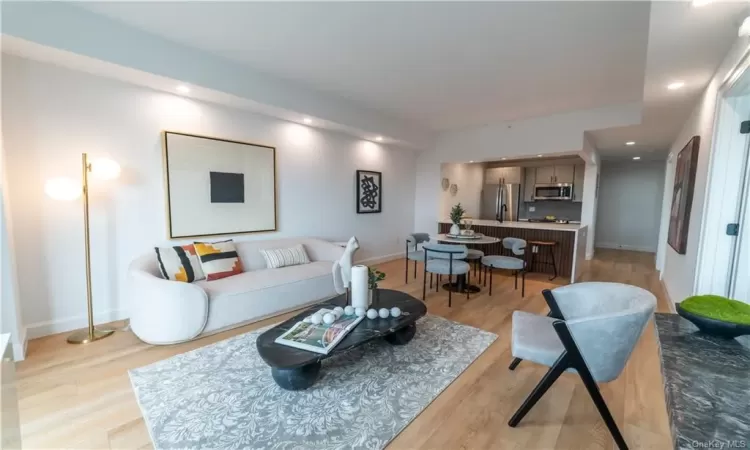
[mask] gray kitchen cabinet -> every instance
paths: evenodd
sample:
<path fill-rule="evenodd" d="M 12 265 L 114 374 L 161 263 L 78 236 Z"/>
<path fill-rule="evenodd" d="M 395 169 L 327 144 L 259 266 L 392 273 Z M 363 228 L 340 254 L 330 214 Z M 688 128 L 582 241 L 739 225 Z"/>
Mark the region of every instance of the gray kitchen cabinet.
<path fill-rule="evenodd" d="M 574 183 L 574 165 L 555 165 L 554 168 L 555 183 Z"/>
<path fill-rule="evenodd" d="M 583 200 L 584 179 L 585 175 L 585 164 L 576 164 L 574 167 L 573 195 L 573 202 L 582 202 Z"/>
<path fill-rule="evenodd" d="M 549 183 L 553 183 L 555 175 L 555 166 L 542 166 L 540 167 L 536 167 L 535 173 L 536 183 L 542 184 Z"/>
<path fill-rule="evenodd" d="M 504 173 L 504 183 L 509 184 L 521 184 L 521 174 L 522 170 L 521 167 L 506 167 Z"/>
<path fill-rule="evenodd" d="M 524 177 L 523 196 L 524 202 L 535 202 L 534 196 L 536 180 L 536 168 L 531 167 L 529 168 L 525 168 L 524 173 Z"/>
<path fill-rule="evenodd" d="M 502 173 L 501 168 L 491 168 L 485 170 L 485 184 L 499 184 L 499 181 L 502 177 Z"/>

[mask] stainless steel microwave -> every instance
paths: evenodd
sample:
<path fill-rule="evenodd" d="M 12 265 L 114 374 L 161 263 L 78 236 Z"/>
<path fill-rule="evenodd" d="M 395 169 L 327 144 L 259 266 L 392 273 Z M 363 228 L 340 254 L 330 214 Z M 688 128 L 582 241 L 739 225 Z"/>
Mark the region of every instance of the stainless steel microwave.
<path fill-rule="evenodd" d="M 537 200 L 572 200 L 573 196 L 573 184 L 569 183 L 553 183 L 549 184 L 535 184 L 534 199 Z"/>

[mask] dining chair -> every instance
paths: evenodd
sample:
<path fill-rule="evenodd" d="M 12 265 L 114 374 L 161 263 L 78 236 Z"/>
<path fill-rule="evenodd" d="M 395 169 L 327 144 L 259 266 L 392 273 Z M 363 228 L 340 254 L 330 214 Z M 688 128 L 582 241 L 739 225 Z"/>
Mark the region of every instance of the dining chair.
<path fill-rule="evenodd" d="M 512 318 L 512 353 L 515 358 L 509 367 L 513 371 L 522 359 L 551 367 L 508 422 L 509 426 L 516 427 L 525 416 L 563 372 L 573 372 L 578 374 L 619 449 L 624 450 L 628 448 L 596 384 L 613 381 L 621 374 L 632 352 L 656 307 L 656 298 L 650 292 L 638 287 L 617 283 L 585 282 L 543 291 L 543 296 L 551 311 L 546 317 L 521 311 L 515 311 Z"/>
<path fill-rule="evenodd" d="M 428 233 L 413 233 L 406 237 L 405 262 L 405 283 L 408 283 L 408 278 L 409 260 L 414 261 L 414 277 L 416 280 L 417 272 L 417 262 L 425 262 L 424 252 L 418 249 L 419 244 L 422 244 L 429 241 L 430 237 Z M 410 246 L 413 246 L 413 250 L 410 250 Z"/>
<path fill-rule="evenodd" d="M 512 270 L 515 278 L 515 289 L 518 290 L 518 278 L 519 272 L 522 276 L 522 298 L 525 294 L 525 286 L 526 264 L 525 259 L 515 257 L 499 255 L 489 255 L 483 257 L 481 261 L 484 267 L 484 284 L 486 287 L 488 278 L 487 273 L 489 269 L 489 295 L 492 296 L 492 274 L 494 269 L 501 269 Z M 510 237 L 502 238 L 502 245 L 504 249 L 509 250 L 516 256 L 524 256 L 527 243 L 524 239 Z"/>
<path fill-rule="evenodd" d="M 465 261 L 462 260 L 466 258 L 469 249 L 464 245 L 444 244 L 437 244 L 429 243 L 423 245 L 426 261 L 424 265 L 423 290 L 423 301 L 426 296 L 426 283 L 427 273 L 442 275 L 448 275 L 450 283 L 453 275 L 468 275 L 471 269 L 470 265 Z M 449 307 L 451 307 L 452 297 L 452 292 L 449 288 L 448 293 Z M 438 292 L 440 283 L 438 278 L 436 285 L 436 292 Z M 469 292 L 467 289 L 466 294 L 469 299 Z"/>

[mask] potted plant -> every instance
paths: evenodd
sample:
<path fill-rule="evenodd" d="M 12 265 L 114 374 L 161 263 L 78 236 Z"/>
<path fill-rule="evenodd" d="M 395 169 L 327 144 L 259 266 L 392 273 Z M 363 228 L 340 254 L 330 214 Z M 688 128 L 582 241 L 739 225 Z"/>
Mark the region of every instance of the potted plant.
<path fill-rule="evenodd" d="M 450 229 L 450 235 L 460 235 L 460 225 L 461 219 L 465 213 L 465 211 L 459 202 L 452 207 L 450 214 L 450 219 L 453 224 Z"/>
<path fill-rule="evenodd" d="M 369 298 L 369 302 L 371 306 L 378 300 L 378 296 L 377 291 L 379 282 L 385 279 L 386 274 L 376 269 L 368 268 L 368 276 Z"/>

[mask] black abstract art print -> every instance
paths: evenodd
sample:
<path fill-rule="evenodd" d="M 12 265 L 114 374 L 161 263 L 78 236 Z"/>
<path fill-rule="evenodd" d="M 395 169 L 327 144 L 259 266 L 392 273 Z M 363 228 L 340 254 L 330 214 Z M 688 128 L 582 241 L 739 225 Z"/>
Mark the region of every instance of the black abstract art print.
<path fill-rule="evenodd" d="M 211 203 L 244 203 L 244 195 L 245 191 L 244 184 L 244 174 L 240 173 L 210 172 L 210 199 Z"/>
<path fill-rule="evenodd" d="M 382 176 L 381 172 L 358 170 L 356 172 L 356 190 L 357 214 L 372 213 L 378 213 L 382 212 Z"/>

